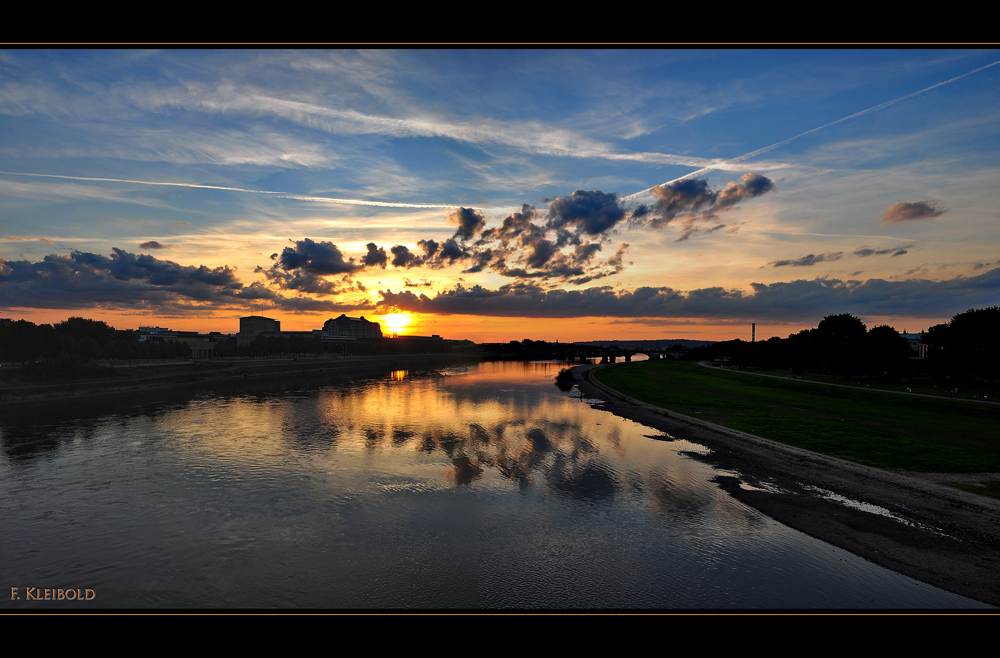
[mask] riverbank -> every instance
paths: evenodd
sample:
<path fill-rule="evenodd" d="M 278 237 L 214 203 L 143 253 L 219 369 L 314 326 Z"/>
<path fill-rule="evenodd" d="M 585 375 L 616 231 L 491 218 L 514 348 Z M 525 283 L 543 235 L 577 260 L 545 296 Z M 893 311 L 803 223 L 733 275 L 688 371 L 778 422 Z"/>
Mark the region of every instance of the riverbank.
<path fill-rule="evenodd" d="M 663 440 L 682 437 L 706 446 L 713 451 L 708 456 L 691 455 L 734 474 L 716 478 L 721 487 L 735 498 L 783 524 L 904 575 L 989 604 L 1000 606 L 1000 501 L 938 484 L 929 477 L 874 468 L 794 447 L 721 426 L 629 398 L 596 380 L 591 373 L 600 366 L 587 365 L 571 368 L 583 396 L 603 400 L 593 406 L 660 430 Z"/>
<path fill-rule="evenodd" d="M 15 373 L 5 372 L 0 384 L 0 410 L 60 402 L 85 402 L 89 400 L 126 397 L 140 395 L 147 399 L 159 392 L 165 393 L 218 384 L 251 380 L 270 380 L 348 372 L 362 374 L 366 371 L 441 367 L 456 363 L 479 362 L 481 358 L 459 355 L 425 354 L 401 354 L 401 355 L 333 356 L 264 359 L 191 361 L 133 366 L 119 369 L 115 376 L 63 380 L 51 382 L 20 382 Z"/>

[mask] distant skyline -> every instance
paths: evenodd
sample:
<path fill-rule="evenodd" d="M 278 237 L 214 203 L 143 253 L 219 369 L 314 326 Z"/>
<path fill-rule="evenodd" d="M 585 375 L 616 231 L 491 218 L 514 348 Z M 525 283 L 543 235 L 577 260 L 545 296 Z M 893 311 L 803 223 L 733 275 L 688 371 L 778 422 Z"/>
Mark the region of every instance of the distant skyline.
<path fill-rule="evenodd" d="M 849 312 L 867 322 L 917 332 L 967 309 L 1000 305 L 1000 49 L 638 49 L 107 50 L 9 49 L 0 54 L 0 317 L 55 323 L 73 315 L 105 320 L 119 329 L 146 325 L 236 333 L 239 317 L 255 313 L 278 319 L 286 330 L 314 329 L 342 313 L 380 321 L 384 331 L 476 340 L 747 339 L 755 321 L 758 341 L 815 326 L 825 315 Z"/>

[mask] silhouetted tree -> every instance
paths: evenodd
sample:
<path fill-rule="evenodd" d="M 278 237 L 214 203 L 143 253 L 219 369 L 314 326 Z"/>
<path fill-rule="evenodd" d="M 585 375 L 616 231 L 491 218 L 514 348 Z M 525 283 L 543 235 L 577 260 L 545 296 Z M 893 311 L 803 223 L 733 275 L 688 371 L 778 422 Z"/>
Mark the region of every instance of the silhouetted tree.
<path fill-rule="evenodd" d="M 864 360 L 865 369 L 870 374 L 879 375 L 884 374 L 895 375 L 905 371 L 909 364 L 910 350 L 908 342 L 895 328 L 887 325 L 880 325 L 869 330 L 865 339 Z"/>
<path fill-rule="evenodd" d="M 858 318 L 850 314 L 843 314 L 826 316 L 819 324 L 813 335 L 814 342 L 827 371 L 839 374 L 851 374 L 858 371 L 864 359 L 864 345 L 867 329 L 864 323 Z"/>
<path fill-rule="evenodd" d="M 945 354 L 948 361 L 961 378 L 984 378 L 994 383 L 1000 373 L 1000 344 L 997 339 L 1000 334 L 1000 307 L 995 306 L 983 309 L 972 309 L 953 317 L 949 324 L 945 348 Z"/>

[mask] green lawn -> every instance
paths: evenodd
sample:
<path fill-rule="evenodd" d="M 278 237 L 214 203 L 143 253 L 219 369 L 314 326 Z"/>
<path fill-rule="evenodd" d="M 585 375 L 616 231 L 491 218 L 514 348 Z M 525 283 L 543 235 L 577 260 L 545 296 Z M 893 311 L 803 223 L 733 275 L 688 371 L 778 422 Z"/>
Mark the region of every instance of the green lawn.
<path fill-rule="evenodd" d="M 872 391 L 823 386 L 800 381 L 781 380 L 710 369 L 686 361 L 660 360 L 619 365 L 599 370 L 595 375 L 601 382 L 629 396 L 714 423 L 822 453 L 844 457 L 873 466 L 931 472 L 1000 472 L 1000 406 L 906 396 Z"/>
<path fill-rule="evenodd" d="M 808 372 L 796 376 L 796 378 L 806 381 L 833 383 L 857 388 L 906 392 L 908 388 L 914 393 L 950 397 L 949 391 L 954 388 L 959 389 L 954 399 L 994 399 L 997 391 L 996 387 L 989 384 L 964 382 L 961 384 L 919 379 L 920 378 L 905 379 L 897 381 L 861 378 L 848 378 L 825 374 Z M 755 369 L 744 371 L 744 374 L 764 374 L 788 378 L 793 374 L 790 370 Z"/>

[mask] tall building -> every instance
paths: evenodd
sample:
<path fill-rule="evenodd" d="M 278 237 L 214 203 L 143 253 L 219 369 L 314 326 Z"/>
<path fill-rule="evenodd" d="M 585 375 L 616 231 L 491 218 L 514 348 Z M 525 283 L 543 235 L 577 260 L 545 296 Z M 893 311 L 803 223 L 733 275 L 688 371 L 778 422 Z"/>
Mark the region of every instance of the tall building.
<path fill-rule="evenodd" d="M 351 337 L 362 340 L 369 339 L 378 339 L 383 338 L 379 323 L 366 320 L 363 316 L 359 318 L 351 318 L 343 314 L 337 318 L 331 318 L 324 324 L 322 332 L 325 336 L 332 338 L 341 337 Z"/>
<path fill-rule="evenodd" d="M 258 335 L 264 332 L 280 332 L 280 322 L 275 320 L 259 316 L 240 317 L 240 331 L 237 337 L 237 345 L 240 346 L 250 345 Z"/>

